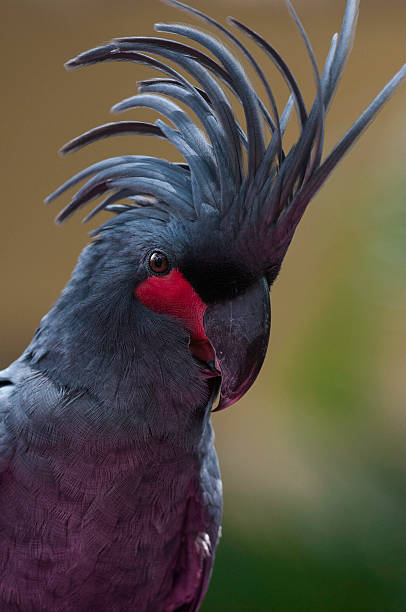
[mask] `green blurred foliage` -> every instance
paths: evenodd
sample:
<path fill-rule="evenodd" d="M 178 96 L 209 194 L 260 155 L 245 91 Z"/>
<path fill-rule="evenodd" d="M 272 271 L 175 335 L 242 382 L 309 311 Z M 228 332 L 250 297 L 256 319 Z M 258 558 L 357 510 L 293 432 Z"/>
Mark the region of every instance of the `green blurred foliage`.
<path fill-rule="evenodd" d="M 289 523 L 284 533 L 273 534 L 273 541 L 243 537 L 240 533 L 226 528 L 224 539 L 219 549 L 212 581 L 202 612 L 221 612 L 225 611 L 242 612 L 401 612 L 406 609 L 406 591 L 404 581 L 406 566 L 404 543 L 399 541 L 397 529 L 379 529 L 379 525 L 373 525 L 366 535 L 380 546 L 379 554 L 372 557 L 365 556 L 355 545 L 352 538 L 342 538 L 340 533 L 317 551 L 304 543 L 301 529 Z"/>

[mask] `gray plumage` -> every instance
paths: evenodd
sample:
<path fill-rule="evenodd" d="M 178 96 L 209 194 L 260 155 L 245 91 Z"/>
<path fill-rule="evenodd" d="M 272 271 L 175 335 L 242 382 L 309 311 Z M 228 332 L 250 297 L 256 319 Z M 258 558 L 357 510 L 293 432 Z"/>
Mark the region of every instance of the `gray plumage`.
<path fill-rule="evenodd" d="M 263 68 L 238 38 L 210 17 L 175 0 L 167 0 L 210 24 L 227 39 L 228 47 L 206 31 L 182 24 L 156 24 L 156 31 L 185 38 L 185 42 L 159 37 L 123 37 L 79 55 L 67 63 L 68 69 L 109 61 L 126 61 L 149 66 L 162 75 L 139 83 L 139 92 L 112 107 L 115 113 L 146 106 L 162 115 L 154 124 L 137 121 L 116 121 L 95 128 L 69 142 L 61 151 L 66 154 L 100 139 L 123 134 L 142 134 L 167 139 L 185 159 L 181 164 L 143 155 L 126 155 L 103 160 L 78 173 L 47 198 L 48 203 L 85 181 L 56 219 L 62 223 L 77 210 L 101 198 L 85 219 L 105 209 L 116 215 L 94 232 L 58 302 L 42 321 L 32 341 L 20 359 L 0 374 L 0 611 L 66 612 L 107 611 L 168 612 L 197 610 L 208 586 L 221 524 L 221 485 L 209 416 L 219 395 L 218 410 L 237 402 L 255 380 L 267 351 L 270 323 L 269 288 L 278 273 L 289 244 L 308 203 L 406 75 L 404 65 L 323 160 L 325 117 L 349 54 L 357 21 L 359 1 L 348 0 L 341 32 L 333 36 L 324 67 L 320 74 L 309 40 L 291 4 L 287 3 L 301 34 L 313 68 L 317 96 L 308 110 L 296 79 L 279 52 L 260 35 L 233 18 L 228 22 L 254 41 L 279 70 L 291 93 L 281 114 Z M 243 54 L 265 87 L 266 101 L 259 98 L 236 54 Z M 285 150 L 284 135 L 295 107 L 301 134 L 289 151 Z M 151 268 L 151 252 L 170 263 L 162 275 Z M 237 98 L 244 113 L 245 127 L 237 122 L 229 96 Z M 184 105 L 200 120 L 198 125 L 184 109 Z M 174 303 L 165 302 L 174 290 Z M 162 294 L 148 294 L 160 286 Z M 197 43 L 214 57 L 193 45 Z"/>

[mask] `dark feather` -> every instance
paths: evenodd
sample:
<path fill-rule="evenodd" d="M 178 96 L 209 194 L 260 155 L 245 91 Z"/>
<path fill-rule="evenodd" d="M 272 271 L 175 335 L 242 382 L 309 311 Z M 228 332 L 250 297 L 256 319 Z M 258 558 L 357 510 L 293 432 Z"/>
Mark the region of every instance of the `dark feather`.
<path fill-rule="evenodd" d="M 274 113 L 275 121 L 274 125 L 270 115 L 262 101 L 257 95 L 249 82 L 248 85 L 251 95 L 254 94 L 267 122 L 271 127 L 273 132 L 276 128 L 280 135 L 279 116 L 278 111 L 273 93 L 265 76 L 263 71 L 256 60 L 246 47 L 242 44 L 240 40 L 214 19 L 200 11 L 176 0 L 164 0 L 166 3 L 182 9 L 195 15 L 199 18 L 205 21 L 217 29 L 236 45 L 239 50 L 247 57 L 260 79 L 267 93 L 270 105 Z M 248 116 L 247 118 L 247 124 L 250 123 Z M 238 93 L 238 88 L 235 92 Z"/>
<path fill-rule="evenodd" d="M 273 46 L 268 43 L 263 37 L 239 21 L 233 18 L 229 18 L 228 21 L 244 32 L 254 40 L 258 46 L 260 46 L 272 60 L 278 68 L 289 87 L 294 97 L 298 112 L 299 119 L 302 127 L 303 127 L 307 119 L 307 113 L 303 99 L 298 85 L 293 75 L 282 57 Z"/>
<path fill-rule="evenodd" d="M 108 123 L 90 130 L 71 140 L 60 149 L 60 154 L 63 155 L 76 151 L 86 145 L 108 137 L 119 135 L 136 134 L 156 136 L 163 138 L 165 137 L 161 130 L 155 125 L 148 123 L 136 121 L 121 121 L 119 122 Z"/>
<path fill-rule="evenodd" d="M 195 28 L 178 24 L 158 24 L 154 27 L 159 31 L 174 33 L 185 36 L 203 45 L 221 61 L 231 78 L 233 88 L 241 101 L 245 114 L 247 125 L 248 147 L 248 158 L 249 174 L 253 176 L 265 151 L 265 147 L 263 139 L 263 132 L 260 118 L 258 101 L 255 93 L 244 72 L 242 67 L 224 45 L 206 33 Z"/>
<path fill-rule="evenodd" d="M 143 105 L 162 113 L 172 122 L 176 130 L 158 119 L 154 125 L 140 122 L 116 122 L 96 128 L 66 144 L 61 153 L 70 152 L 98 139 L 122 133 L 150 134 L 169 140 L 184 158 L 187 169 L 179 184 L 173 171 L 167 173 L 137 165 L 136 175 L 120 176 L 120 165 L 135 162 L 135 158 L 126 156 L 101 162 L 78 174 L 48 197 L 48 202 L 85 178 L 95 175 L 58 216 L 60 222 L 98 195 L 109 191 L 107 198 L 92 211 L 91 217 L 104 207 L 113 212 L 124 210 L 115 203 L 119 197 L 147 198 L 148 208 L 164 206 L 178 215 L 201 217 L 211 210 L 218 210 L 222 227 L 241 227 L 256 253 L 260 244 L 265 260 L 264 265 L 275 270 L 279 267 L 299 221 L 309 202 L 351 146 L 405 77 L 405 66 L 401 69 L 327 157 L 322 161 L 325 115 L 336 89 L 350 51 L 358 17 L 359 0 L 348 0 L 340 34 L 333 36 L 323 71 L 320 75 L 310 41 L 289 0 L 287 5 L 305 43 L 313 68 L 316 85 L 316 97 L 308 114 L 298 83 L 281 54 L 259 34 L 237 20 L 229 17 L 229 22 L 250 37 L 275 64 L 289 88 L 291 95 L 280 119 L 271 88 L 259 63 L 241 41 L 221 24 L 202 12 L 175 0 L 168 0 L 169 4 L 187 11 L 215 28 L 246 57 L 264 85 L 270 104 L 269 110 L 253 88 L 240 62 L 224 44 L 205 31 L 182 24 L 156 24 L 156 30 L 186 37 L 191 44 L 160 37 L 125 37 L 83 53 L 66 63 L 68 69 L 106 61 L 128 61 L 147 65 L 165 74 L 165 78 L 142 81 L 140 87 L 141 95 L 131 97 L 114 107 L 117 111 Z M 301 130 L 297 140 L 285 156 L 282 141 L 294 104 L 297 109 Z M 225 90 L 234 92 L 245 113 L 246 131 L 239 125 Z M 184 110 L 165 96 L 176 100 L 190 108 L 203 126 L 205 135 Z M 272 131 L 271 141 L 265 147 L 262 121 L 264 117 Z M 171 61 L 198 83 L 193 84 L 177 69 L 167 65 Z M 249 169 L 244 169 L 243 150 L 246 146 Z M 195 47 L 197 42 L 214 57 Z M 161 56 L 161 61 L 146 54 Z"/>

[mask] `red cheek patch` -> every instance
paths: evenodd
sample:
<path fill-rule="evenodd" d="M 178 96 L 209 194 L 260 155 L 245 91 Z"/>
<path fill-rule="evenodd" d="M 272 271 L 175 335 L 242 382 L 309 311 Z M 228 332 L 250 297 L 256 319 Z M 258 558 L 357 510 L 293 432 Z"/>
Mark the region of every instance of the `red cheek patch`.
<path fill-rule="evenodd" d="M 191 344 L 204 345 L 207 340 L 203 324 L 203 317 L 206 309 L 206 305 L 195 291 L 191 285 L 183 276 L 179 270 L 172 270 L 169 274 L 162 276 L 151 276 L 137 286 L 134 293 L 138 300 L 147 307 L 160 314 L 166 314 L 180 320 L 191 335 Z M 201 359 L 207 355 L 197 356 Z"/>

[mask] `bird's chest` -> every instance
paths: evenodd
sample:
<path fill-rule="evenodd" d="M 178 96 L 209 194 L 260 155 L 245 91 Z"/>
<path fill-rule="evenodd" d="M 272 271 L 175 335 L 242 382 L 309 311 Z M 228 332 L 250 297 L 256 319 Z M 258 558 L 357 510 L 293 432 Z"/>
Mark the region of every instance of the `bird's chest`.
<path fill-rule="evenodd" d="M 10 578 L 5 587 L 31 597 L 35 596 L 35 585 L 41 584 L 42 598 L 45 586 L 50 609 L 60 597 L 66 607 L 59 605 L 58 610 L 86 609 L 87 605 L 96 605 L 95 592 L 99 598 L 98 609 L 113 609 L 116 601 L 131 602 L 135 592 L 138 598 L 148 600 L 151 589 L 164 589 L 168 579 L 168 568 L 175 567 L 189 501 L 199 495 L 198 474 L 198 460 L 191 454 L 180 454 L 170 447 L 151 441 L 142 451 L 134 446 L 119 446 L 102 449 L 65 447 L 64 453 L 51 449 L 45 456 L 31 448 L 16 455 L 10 469 L 5 475 L 1 489 L 0 548 L 8 551 L 2 569 Z"/>

